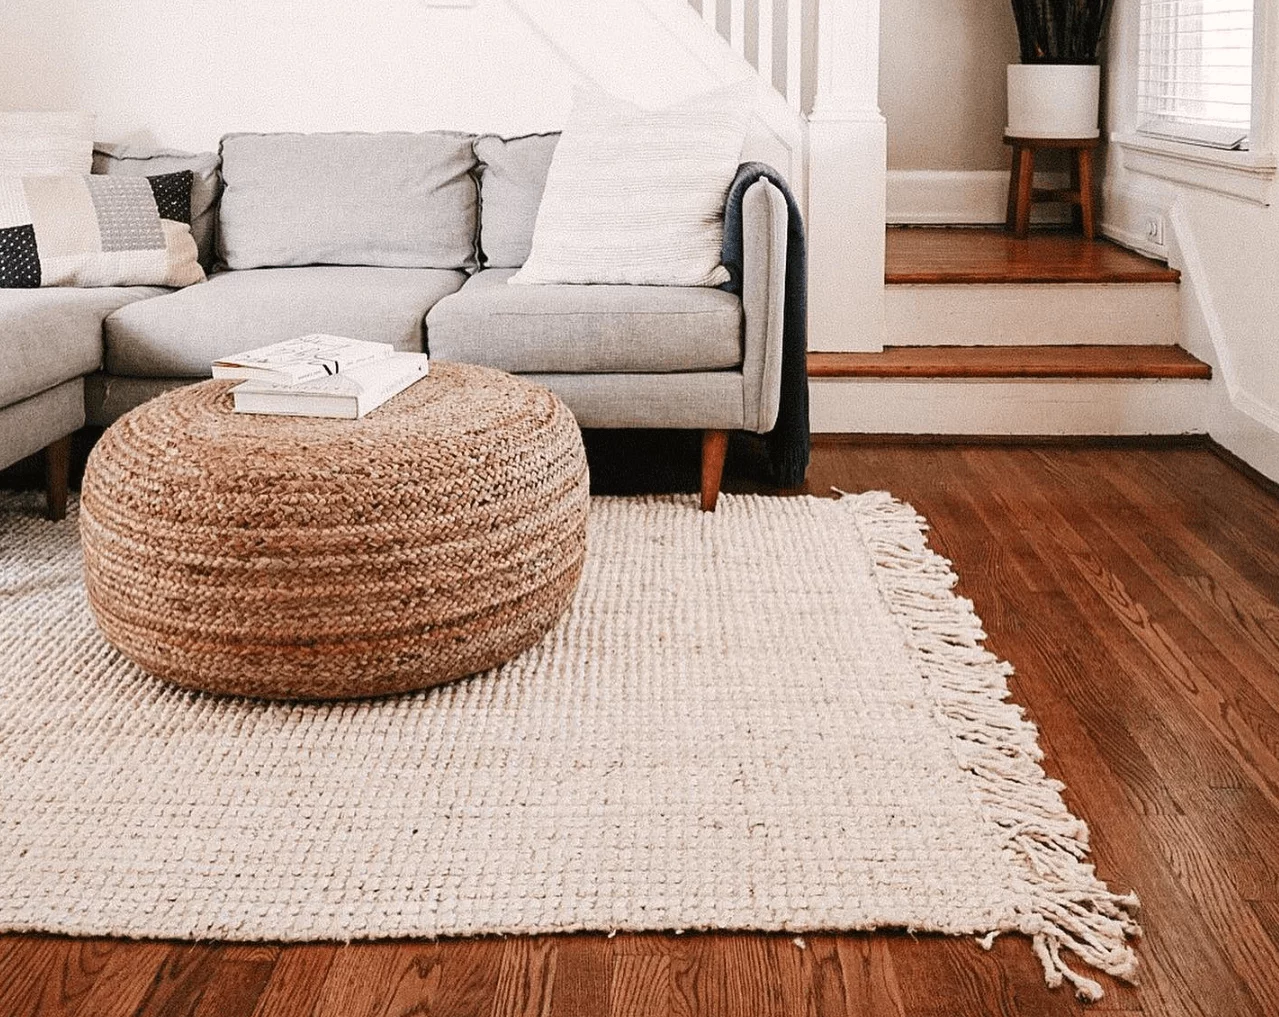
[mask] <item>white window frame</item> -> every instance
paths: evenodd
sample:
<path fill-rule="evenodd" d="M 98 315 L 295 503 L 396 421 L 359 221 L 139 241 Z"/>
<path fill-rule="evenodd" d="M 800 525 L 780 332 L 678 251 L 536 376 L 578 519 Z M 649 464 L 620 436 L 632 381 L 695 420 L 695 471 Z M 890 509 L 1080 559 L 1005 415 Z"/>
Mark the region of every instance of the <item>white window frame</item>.
<path fill-rule="evenodd" d="M 1121 148 L 1125 168 L 1135 172 L 1233 196 L 1259 205 L 1269 205 L 1277 164 L 1271 130 L 1270 104 L 1279 99 L 1274 82 L 1270 81 L 1269 44 L 1279 45 L 1279 28 L 1276 24 L 1279 0 L 1254 0 L 1253 74 L 1250 141 L 1248 150 L 1232 151 L 1217 149 L 1187 141 L 1166 139 L 1138 133 L 1142 115 L 1137 112 L 1136 84 L 1132 96 L 1134 121 L 1128 129 L 1111 135 L 1111 140 Z M 1131 58 L 1140 62 L 1139 47 Z"/>

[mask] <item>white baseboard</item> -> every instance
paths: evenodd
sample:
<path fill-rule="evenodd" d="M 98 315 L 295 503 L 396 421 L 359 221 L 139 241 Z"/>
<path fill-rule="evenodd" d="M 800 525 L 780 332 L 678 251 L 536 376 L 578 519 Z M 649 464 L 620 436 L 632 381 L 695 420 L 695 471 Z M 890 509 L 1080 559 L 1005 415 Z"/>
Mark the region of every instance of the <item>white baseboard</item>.
<path fill-rule="evenodd" d="M 810 409 L 813 431 L 845 433 L 1047 435 L 1166 435 L 1204 432 L 1203 397 L 1207 382 L 1186 380 L 1063 380 L 815 379 L 810 381 Z"/>
<path fill-rule="evenodd" d="M 1006 171 L 889 170 L 887 185 L 888 223 L 894 225 L 982 225 L 999 224 L 1005 222 L 1009 175 Z M 1036 205 L 1032 214 L 1032 222 L 1064 222 L 1069 218 L 1068 211 L 1057 205 Z M 1054 173 L 1036 173 L 1035 186 L 1054 188 L 1066 186 L 1066 174 Z"/>

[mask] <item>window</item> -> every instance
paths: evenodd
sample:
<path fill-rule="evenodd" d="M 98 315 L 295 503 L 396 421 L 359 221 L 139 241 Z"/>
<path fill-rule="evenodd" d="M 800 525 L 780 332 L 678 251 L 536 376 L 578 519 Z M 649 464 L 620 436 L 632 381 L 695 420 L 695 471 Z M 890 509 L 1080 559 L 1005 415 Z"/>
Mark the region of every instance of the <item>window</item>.
<path fill-rule="evenodd" d="M 1140 0 L 1139 133 L 1223 149 L 1247 149 L 1252 128 L 1254 51 L 1254 0 Z"/>

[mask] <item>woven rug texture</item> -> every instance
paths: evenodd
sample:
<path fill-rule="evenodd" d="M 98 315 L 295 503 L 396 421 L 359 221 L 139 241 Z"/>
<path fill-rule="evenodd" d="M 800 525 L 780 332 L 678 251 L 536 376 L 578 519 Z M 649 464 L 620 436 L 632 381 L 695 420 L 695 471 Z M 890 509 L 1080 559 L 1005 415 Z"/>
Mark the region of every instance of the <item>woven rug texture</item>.
<path fill-rule="evenodd" d="M 601 930 L 738 929 L 807 931 L 893 928 L 984 937 L 1007 932 L 1029 935 L 1051 985 L 1068 979 L 1083 998 L 1098 998 L 1102 987 L 1066 964 L 1061 951 L 1122 978 L 1134 977 L 1135 898 L 1110 893 L 1087 862 L 1087 832 L 1041 769 L 1035 729 L 1007 699 L 1010 668 L 989 653 L 971 603 L 954 595 L 951 565 L 927 548 L 923 522 L 910 507 L 877 492 L 837 499 L 723 496 L 716 514 L 699 513 L 690 499 L 593 499 L 584 576 L 570 611 L 544 641 L 503 667 L 445 687 L 378 700 L 295 705 L 188 693 L 142 673 L 105 643 L 87 612 L 74 506 L 63 524 L 40 519 L 35 496 L 0 496 L 0 929 L 94 935 L 280 941 Z"/>

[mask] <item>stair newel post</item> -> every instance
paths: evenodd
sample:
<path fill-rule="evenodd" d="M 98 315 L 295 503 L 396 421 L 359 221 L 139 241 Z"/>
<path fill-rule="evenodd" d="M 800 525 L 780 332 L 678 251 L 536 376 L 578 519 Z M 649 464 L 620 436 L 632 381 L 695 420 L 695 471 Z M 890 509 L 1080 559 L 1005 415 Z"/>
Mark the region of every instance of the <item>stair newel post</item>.
<path fill-rule="evenodd" d="M 816 350 L 853 350 L 876 351 L 882 349 L 884 330 L 884 229 L 886 218 L 886 126 L 878 102 L 880 0 L 844 0 L 819 4 L 817 88 L 809 125 L 808 225 L 810 252 L 810 348 Z"/>

